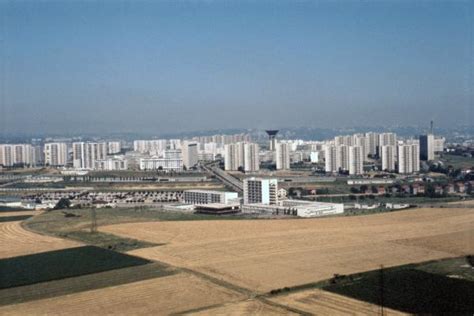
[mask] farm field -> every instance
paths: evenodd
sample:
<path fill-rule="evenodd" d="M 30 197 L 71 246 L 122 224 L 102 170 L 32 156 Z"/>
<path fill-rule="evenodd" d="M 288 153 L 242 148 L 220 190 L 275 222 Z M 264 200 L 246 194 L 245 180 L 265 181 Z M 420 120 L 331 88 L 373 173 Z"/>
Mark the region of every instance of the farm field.
<path fill-rule="evenodd" d="M 312 289 L 289 294 L 284 296 L 278 296 L 270 300 L 286 306 L 296 308 L 307 313 L 317 315 L 360 315 L 358 316 L 371 315 L 376 316 L 381 314 L 381 310 L 380 306 L 351 298 L 326 291 L 319 289 Z M 391 309 L 384 308 L 384 315 L 409 315 L 398 311 Z"/>
<path fill-rule="evenodd" d="M 22 216 L 32 216 L 41 214 L 41 212 L 37 211 L 21 210 L 19 211 L 0 211 L 0 218 L 3 217 Z"/>
<path fill-rule="evenodd" d="M 0 259 L 32 254 L 49 251 L 69 248 L 81 246 L 82 244 L 77 242 L 43 235 L 38 234 L 25 230 L 21 225 L 21 221 L 16 221 L 12 222 L 6 222 L 0 223 L 0 243 L 3 247 L 0 247 Z"/>
<path fill-rule="evenodd" d="M 131 251 L 130 254 L 194 270 L 262 294 L 279 288 L 318 281 L 330 278 L 335 274 L 349 274 L 376 269 L 382 264 L 387 267 L 442 258 L 463 256 L 474 252 L 474 210 L 467 208 L 427 208 L 355 217 L 341 217 L 317 219 L 252 220 L 230 221 L 156 222 L 112 225 L 99 228 L 104 232 L 165 245 Z"/>
<path fill-rule="evenodd" d="M 231 303 L 220 306 L 199 311 L 194 311 L 186 314 L 189 315 L 201 316 L 210 315 L 228 315 L 232 316 L 247 315 L 299 315 L 299 313 L 293 312 L 283 308 L 272 306 L 261 301 L 257 300 L 250 299 L 235 303 Z"/>
<path fill-rule="evenodd" d="M 231 290 L 219 286 L 187 273 L 180 273 L 174 275 L 137 282 L 62 296 L 0 307 L 0 315 L 44 315 L 48 314 L 61 315 L 148 315 L 154 314 L 165 315 L 176 313 L 183 313 L 225 303 L 236 302 L 245 299 L 243 295 Z"/>
<path fill-rule="evenodd" d="M 0 289 L 0 305 L 6 305 L 15 304 L 42 299 L 102 288 L 124 284 L 171 275 L 176 273 L 175 269 L 164 266 L 159 263 L 150 263 L 142 265 L 123 268 L 68 278 L 38 283 L 5 289 Z"/>
<path fill-rule="evenodd" d="M 84 246 L 38 253 L 10 258 L 0 259 L 0 271 L 2 271 L 2 278 L 0 278 L 0 289 L 15 287 L 32 284 L 84 275 L 116 269 L 132 266 L 144 265 L 151 262 L 144 259 L 92 246 Z"/>

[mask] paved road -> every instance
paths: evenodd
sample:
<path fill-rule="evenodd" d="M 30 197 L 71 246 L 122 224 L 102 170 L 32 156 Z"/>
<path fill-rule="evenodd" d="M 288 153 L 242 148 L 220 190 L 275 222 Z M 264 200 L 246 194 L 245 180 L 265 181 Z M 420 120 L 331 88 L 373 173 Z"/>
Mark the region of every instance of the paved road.
<path fill-rule="evenodd" d="M 241 181 L 234 177 L 230 175 L 226 172 L 221 169 L 214 163 L 209 163 L 211 164 L 204 164 L 202 165 L 203 169 L 213 174 L 220 180 L 225 184 L 231 187 L 236 191 L 239 193 L 243 193 L 243 185 Z"/>

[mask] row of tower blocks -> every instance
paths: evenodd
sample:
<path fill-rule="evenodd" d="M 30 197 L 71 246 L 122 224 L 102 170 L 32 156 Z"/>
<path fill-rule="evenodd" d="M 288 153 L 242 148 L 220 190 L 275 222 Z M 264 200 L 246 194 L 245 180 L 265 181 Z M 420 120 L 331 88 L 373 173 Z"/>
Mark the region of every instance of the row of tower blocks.
<path fill-rule="evenodd" d="M 392 133 L 374 134 L 376 133 L 369 133 L 364 135 L 337 136 L 332 143 L 326 145 L 324 150 L 325 158 L 325 172 L 334 173 L 341 171 L 347 171 L 352 175 L 364 174 L 364 161 L 368 161 L 370 158 L 379 157 L 382 163 L 382 170 L 387 171 L 396 171 L 403 174 L 418 172 L 420 169 L 420 158 L 424 158 L 424 160 L 434 160 L 434 149 L 431 145 L 429 150 L 424 147 L 423 156 L 420 152 L 420 147 L 421 139 L 427 135 L 420 136 L 420 140 L 411 139 L 402 141 L 397 139 L 396 134 Z"/>
<path fill-rule="evenodd" d="M 254 143 L 246 143 L 240 142 L 238 143 L 225 145 L 225 170 L 242 170 L 246 172 L 252 172 L 260 170 L 260 152 L 259 145 Z M 277 170 L 285 170 L 290 169 L 290 144 L 286 143 L 276 143 L 274 154 Z"/>
<path fill-rule="evenodd" d="M 400 140 L 395 133 L 370 133 L 339 136 L 322 144 L 322 153 L 324 158 L 325 172 L 330 173 L 347 172 L 351 175 L 359 175 L 364 173 L 364 163 L 376 158 L 380 159 L 384 171 L 396 171 L 402 174 L 417 173 L 420 169 L 420 160 L 434 160 L 437 139 L 431 134 L 422 135 L 417 139 L 410 139 Z M 260 150 L 258 144 L 246 142 L 239 142 L 225 145 L 225 170 L 242 170 L 246 172 L 258 171 L 260 167 Z M 277 142 L 276 137 L 276 131 L 269 131 L 269 149 L 273 154 L 276 170 L 285 170 L 290 169 L 290 162 L 291 144 L 287 142 Z"/>

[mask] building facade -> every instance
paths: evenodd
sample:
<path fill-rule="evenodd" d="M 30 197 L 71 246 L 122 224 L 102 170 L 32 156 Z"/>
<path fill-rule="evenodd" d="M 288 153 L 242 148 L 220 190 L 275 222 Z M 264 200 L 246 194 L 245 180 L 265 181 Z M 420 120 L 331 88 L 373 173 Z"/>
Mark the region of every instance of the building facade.
<path fill-rule="evenodd" d="M 290 144 L 281 142 L 276 144 L 275 159 L 276 157 L 276 169 L 279 170 L 289 170 L 290 168 Z"/>
<path fill-rule="evenodd" d="M 44 154 L 45 164 L 51 166 L 64 166 L 67 164 L 68 158 L 68 150 L 67 145 L 68 144 L 59 142 L 60 143 L 46 143 L 44 146 Z"/>
<path fill-rule="evenodd" d="M 183 192 L 183 199 L 185 203 L 198 205 L 203 204 L 207 204 L 216 203 L 223 204 L 238 203 L 238 194 L 235 192 L 213 191 L 209 190 L 188 190 Z"/>
<path fill-rule="evenodd" d="M 278 183 L 277 179 L 269 179 L 257 178 L 253 177 L 244 179 L 243 184 L 244 204 L 251 204 L 258 203 L 268 205 L 273 205 L 277 203 L 278 199 Z"/>

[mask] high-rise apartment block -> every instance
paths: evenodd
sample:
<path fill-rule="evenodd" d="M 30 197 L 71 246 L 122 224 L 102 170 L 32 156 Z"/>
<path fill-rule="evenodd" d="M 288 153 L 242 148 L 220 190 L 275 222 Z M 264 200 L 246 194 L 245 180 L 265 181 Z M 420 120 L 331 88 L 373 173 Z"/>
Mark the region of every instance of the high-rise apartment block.
<path fill-rule="evenodd" d="M 427 134 L 425 135 L 420 135 L 419 139 L 420 149 L 420 158 L 421 160 L 430 161 L 434 160 L 435 156 L 435 139 L 433 134 Z"/>
<path fill-rule="evenodd" d="M 225 170 L 231 171 L 235 171 L 241 168 L 245 171 L 248 172 L 258 171 L 260 168 L 259 145 L 252 143 L 237 142 L 239 143 L 227 144 L 224 147 L 224 154 Z"/>
<path fill-rule="evenodd" d="M 108 147 L 107 154 L 111 155 L 120 153 L 121 151 L 121 142 L 119 141 L 110 141 L 112 142 L 108 142 L 107 145 Z"/>
<path fill-rule="evenodd" d="M 244 204 L 252 204 L 256 203 L 268 205 L 273 205 L 277 204 L 278 198 L 278 183 L 277 179 L 269 179 L 257 178 L 253 177 L 249 178 L 243 180 L 243 186 Z"/>
<path fill-rule="evenodd" d="M 258 144 L 250 143 L 245 143 L 244 146 L 244 171 L 247 172 L 254 172 L 259 170 L 260 168 L 259 148 Z"/>
<path fill-rule="evenodd" d="M 276 155 L 276 169 L 279 170 L 289 170 L 290 168 L 290 145 L 287 143 L 277 143 L 276 148 L 275 157 Z"/>
<path fill-rule="evenodd" d="M 181 150 L 182 150 L 182 158 L 184 167 L 188 169 L 194 167 L 198 162 L 198 144 L 195 142 L 190 142 L 187 141 L 183 142 Z"/>
<path fill-rule="evenodd" d="M 364 170 L 363 171 L 364 154 L 363 156 L 364 150 L 363 146 L 349 146 L 348 148 L 349 156 L 348 154 L 349 162 L 349 174 L 352 175 L 359 175 L 363 174 Z"/>
<path fill-rule="evenodd" d="M 86 169 L 95 169 L 95 162 L 98 160 L 103 160 L 107 159 L 108 145 L 106 142 L 97 143 L 89 142 L 75 142 L 72 144 L 73 158 L 73 165 L 75 168 Z"/>
<path fill-rule="evenodd" d="M 44 146 L 44 150 L 45 164 L 51 166 L 64 166 L 67 164 L 68 158 L 68 154 L 67 143 L 58 142 L 56 143 L 46 143 Z"/>
<path fill-rule="evenodd" d="M 395 166 L 397 154 L 397 146 L 391 145 L 386 145 L 381 147 L 382 168 L 382 170 L 387 171 L 391 171 L 395 170 Z"/>
<path fill-rule="evenodd" d="M 398 152 L 397 156 L 398 166 L 398 173 L 404 174 L 408 174 L 418 172 L 420 168 L 420 159 L 419 161 L 420 149 L 419 144 L 415 142 L 403 144 L 398 145 Z"/>
<path fill-rule="evenodd" d="M 0 144 L 0 165 L 7 167 L 18 165 L 27 165 L 32 166 L 36 164 L 36 154 L 35 149 L 32 145 L 28 144 Z"/>

